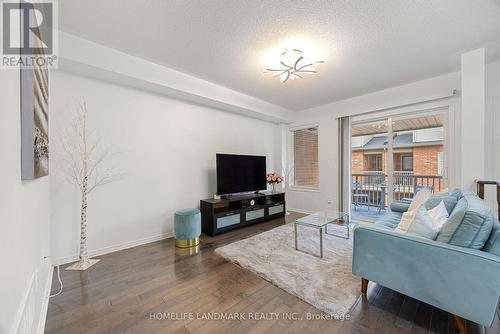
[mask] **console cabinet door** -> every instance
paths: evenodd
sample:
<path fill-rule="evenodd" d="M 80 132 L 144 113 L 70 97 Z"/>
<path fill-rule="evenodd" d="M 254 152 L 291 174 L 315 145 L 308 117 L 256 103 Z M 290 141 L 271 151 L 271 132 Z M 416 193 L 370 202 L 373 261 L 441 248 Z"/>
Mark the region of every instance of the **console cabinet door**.
<path fill-rule="evenodd" d="M 232 213 L 227 213 L 215 216 L 215 221 L 216 229 L 221 229 L 238 224 L 242 222 L 241 218 L 241 214 L 238 212 L 230 212 Z"/>
<path fill-rule="evenodd" d="M 284 211 L 284 204 L 282 203 L 277 205 L 271 206 L 268 208 L 269 216 L 280 214 L 282 214 Z"/>
<path fill-rule="evenodd" d="M 248 211 L 245 212 L 245 221 L 247 221 L 247 222 L 263 218 L 265 217 L 265 209 L 263 208 L 259 208 L 261 209 L 255 209 Z"/>

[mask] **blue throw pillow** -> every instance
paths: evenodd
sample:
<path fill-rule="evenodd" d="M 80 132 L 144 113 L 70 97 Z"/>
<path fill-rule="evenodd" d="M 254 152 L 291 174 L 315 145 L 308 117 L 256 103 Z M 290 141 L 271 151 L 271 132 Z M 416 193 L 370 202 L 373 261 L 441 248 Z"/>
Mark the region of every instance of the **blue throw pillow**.
<path fill-rule="evenodd" d="M 458 202 L 459 199 L 460 200 L 461 197 L 463 197 L 463 194 L 461 189 L 457 188 L 453 189 L 449 194 L 455 196 Z"/>
<path fill-rule="evenodd" d="M 495 220 L 489 208 L 483 200 L 473 193 L 464 193 L 464 197 L 459 200 L 448 220 L 443 226 L 436 240 L 458 246 L 476 249 L 482 249 L 489 237 Z"/>
<path fill-rule="evenodd" d="M 425 206 L 427 210 L 429 210 L 437 206 L 442 200 L 449 214 L 451 214 L 457 203 L 459 199 L 457 197 L 457 193 L 450 193 L 445 192 L 441 193 L 437 193 L 433 195 L 425 202 Z"/>
<path fill-rule="evenodd" d="M 498 221 L 494 223 L 492 231 L 488 240 L 483 250 L 490 253 L 500 256 L 500 224 Z"/>

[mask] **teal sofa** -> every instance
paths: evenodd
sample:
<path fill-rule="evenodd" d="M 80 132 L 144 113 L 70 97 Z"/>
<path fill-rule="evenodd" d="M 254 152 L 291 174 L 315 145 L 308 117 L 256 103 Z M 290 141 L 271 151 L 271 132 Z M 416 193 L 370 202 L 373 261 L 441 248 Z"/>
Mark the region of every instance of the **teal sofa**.
<path fill-rule="evenodd" d="M 368 281 L 372 281 L 384 286 L 451 313 L 454 317 L 457 325 L 462 333 L 467 333 L 464 319 L 489 327 L 495 318 L 500 296 L 500 223 L 495 219 L 486 204 L 478 196 L 471 192 L 463 192 L 457 189 L 452 192 L 433 195 L 425 204 L 428 209 L 434 207 L 443 200 L 451 217 L 445 225 L 435 241 L 408 234 L 401 234 L 393 231 L 399 222 L 403 213 L 408 209 L 409 203 L 392 203 L 391 211 L 381 218 L 373 225 L 358 225 L 354 230 L 353 262 L 352 269 L 353 274 L 360 277 L 362 293 L 366 293 Z"/>

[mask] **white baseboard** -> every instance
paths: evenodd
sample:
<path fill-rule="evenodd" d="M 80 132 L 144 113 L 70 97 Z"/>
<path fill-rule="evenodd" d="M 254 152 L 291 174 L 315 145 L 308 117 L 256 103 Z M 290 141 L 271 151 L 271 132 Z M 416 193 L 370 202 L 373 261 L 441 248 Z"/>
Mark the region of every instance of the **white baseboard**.
<path fill-rule="evenodd" d="M 139 239 L 101 248 L 87 251 L 90 257 L 95 257 L 122 250 L 161 240 L 173 237 L 175 235 L 171 232 L 148 237 Z M 53 265 L 61 265 L 70 263 L 74 262 L 78 260 L 78 254 L 62 257 L 54 260 Z"/>
<path fill-rule="evenodd" d="M 27 289 L 25 291 L 18 309 L 16 313 L 16 315 L 9 333 L 12 334 L 17 334 L 21 325 L 22 320 L 26 309 L 27 308 L 28 300 L 32 291 L 36 277 L 36 273 L 33 273 L 28 283 Z"/>
<path fill-rule="evenodd" d="M 49 302 L 50 297 L 53 274 L 53 272 L 54 268 L 51 264 L 45 286 L 43 298 L 43 302 L 38 323 L 38 328 L 37 326 L 36 333 L 39 334 L 43 334 L 44 332 Z"/>
<path fill-rule="evenodd" d="M 311 214 L 314 212 L 310 211 L 307 211 L 300 209 L 291 208 L 287 207 L 286 209 L 287 211 L 291 211 L 300 213 L 305 214 Z"/>
<path fill-rule="evenodd" d="M 52 276 L 52 266 L 42 265 L 39 269 L 33 272 L 24 293 L 11 328 L 9 333 L 14 334 L 25 334 L 41 333 L 43 334 L 49 299 Z M 40 300 L 39 284 L 41 283 L 40 277 L 46 278 L 42 293 L 43 295 Z M 39 314 L 36 315 L 37 307 L 40 304 Z"/>

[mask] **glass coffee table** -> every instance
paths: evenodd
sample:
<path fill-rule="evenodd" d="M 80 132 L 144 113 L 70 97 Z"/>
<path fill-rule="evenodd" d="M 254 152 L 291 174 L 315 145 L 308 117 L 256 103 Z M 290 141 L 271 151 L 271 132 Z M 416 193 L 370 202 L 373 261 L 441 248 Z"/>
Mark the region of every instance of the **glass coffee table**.
<path fill-rule="evenodd" d="M 330 235 L 346 239 L 349 239 L 349 214 L 344 212 L 328 211 L 327 209 L 326 211 L 322 211 L 311 214 L 296 220 L 294 223 L 295 237 L 295 249 L 298 251 L 303 251 L 298 248 L 298 234 L 297 229 L 298 225 L 314 228 L 319 230 L 320 244 L 320 258 L 323 258 L 323 227 L 324 229 L 324 233 Z M 330 233 L 328 233 L 328 226 L 329 224 L 339 225 L 345 227 L 346 233 L 342 235 Z M 318 256 L 314 254 L 310 255 Z"/>

